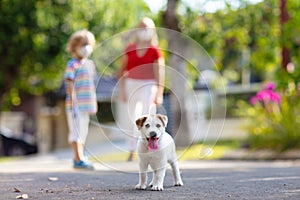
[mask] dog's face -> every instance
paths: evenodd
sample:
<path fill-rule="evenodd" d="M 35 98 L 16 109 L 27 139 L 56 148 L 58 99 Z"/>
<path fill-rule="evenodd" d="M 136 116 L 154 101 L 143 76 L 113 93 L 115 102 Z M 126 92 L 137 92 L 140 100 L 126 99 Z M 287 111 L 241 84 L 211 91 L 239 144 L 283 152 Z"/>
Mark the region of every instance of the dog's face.
<path fill-rule="evenodd" d="M 168 118 L 167 120 L 167 116 L 159 114 L 154 114 L 156 115 L 150 115 L 144 116 L 136 120 L 136 124 L 142 135 L 141 134 L 142 137 L 147 139 L 148 143 L 148 146 L 149 150 L 154 151 L 158 149 L 158 143 L 160 138 L 165 131 L 165 128 L 167 124 Z"/>

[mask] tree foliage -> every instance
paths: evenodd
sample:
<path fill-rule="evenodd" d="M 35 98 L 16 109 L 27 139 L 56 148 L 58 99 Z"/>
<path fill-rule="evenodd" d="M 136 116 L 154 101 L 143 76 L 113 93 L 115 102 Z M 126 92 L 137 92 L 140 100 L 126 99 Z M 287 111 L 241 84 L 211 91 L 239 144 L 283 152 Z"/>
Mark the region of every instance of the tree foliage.
<path fill-rule="evenodd" d="M 250 69 L 252 73 L 260 79 L 270 78 L 269 74 L 273 72 L 279 65 L 280 59 L 279 55 L 280 51 L 280 30 L 278 18 L 278 0 L 266 0 L 257 4 L 250 4 L 245 1 L 241 1 L 241 6 L 235 10 L 228 4 L 226 8 L 215 13 L 204 13 L 200 15 L 199 12 L 195 12 L 189 8 L 186 9 L 186 14 L 182 16 L 181 25 L 183 32 L 199 42 L 207 51 L 214 60 L 220 70 L 224 75 L 228 71 L 240 73 L 242 68 Z M 238 78 L 232 81 L 237 83 L 242 80 Z M 239 75 L 234 77 L 241 77 Z"/>
<path fill-rule="evenodd" d="M 65 45 L 70 35 L 76 30 L 86 28 L 94 33 L 98 42 L 104 40 L 117 33 L 126 29 L 134 27 L 139 18 L 150 13 L 146 4 L 141 0 L 126 0 L 122 1 L 110 0 L 25 0 L 2 0 L 0 3 L 0 13 L 1 17 L 0 24 L 0 104 L 2 108 L 9 105 L 17 105 L 21 103 L 20 94 L 24 92 L 36 95 L 40 95 L 49 90 L 57 88 L 61 83 L 63 74 L 68 57 L 65 51 Z"/>
<path fill-rule="evenodd" d="M 280 88 L 285 89 L 288 87 L 297 87 L 300 83 L 300 67 L 299 69 L 300 61 L 300 38 L 299 33 L 300 29 L 299 25 L 300 15 L 299 11 L 300 7 L 300 2 L 295 0 L 287 1 L 287 7 L 289 18 L 282 29 L 282 36 L 280 42 L 282 46 L 286 46 L 290 52 L 292 64 L 285 70 L 281 68 L 277 68 L 277 76 L 276 76 L 278 84 Z"/>

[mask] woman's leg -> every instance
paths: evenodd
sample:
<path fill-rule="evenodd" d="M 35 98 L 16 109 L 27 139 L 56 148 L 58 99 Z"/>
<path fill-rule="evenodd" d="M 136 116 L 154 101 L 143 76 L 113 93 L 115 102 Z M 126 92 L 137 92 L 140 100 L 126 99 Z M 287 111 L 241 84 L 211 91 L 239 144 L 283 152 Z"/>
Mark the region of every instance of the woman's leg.
<path fill-rule="evenodd" d="M 129 154 L 128 161 L 132 161 L 133 159 L 134 152 L 136 148 L 137 139 L 139 135 L 137 135 L 135 129 L 136 129 L 135 122 L 137 111 L 140 105 L 139 104 L 139 92 L 138 94 L 139 88 L 139 81 L 134 80 L 130 79 L 126 79 L 125 86 L 127 98 L 126 107 L 126 111 L 127 115 L 126 120 L 128 121 L 127 124 L 126 129 L 128 148 Z"/>
<path fill-rule="evenodd" d="M 128 137 L 129 150 L 130 154 L 128 160 L 131 161 L 136 147 L 137 138 L 139 135 L 137 128 L 135 125 L 135 120 L 141 116 L 142 115 L 149 114 L 151 105 L 154 109 L 155 107 L 154 102 L 155 96 L 157 92 L 157 88 L 154 81 L 144 81 L 127 79 L 125 85 L 127 97 L 127 110 L 129 122 L 128 121 L 129 128 L 130 126 Z"/>

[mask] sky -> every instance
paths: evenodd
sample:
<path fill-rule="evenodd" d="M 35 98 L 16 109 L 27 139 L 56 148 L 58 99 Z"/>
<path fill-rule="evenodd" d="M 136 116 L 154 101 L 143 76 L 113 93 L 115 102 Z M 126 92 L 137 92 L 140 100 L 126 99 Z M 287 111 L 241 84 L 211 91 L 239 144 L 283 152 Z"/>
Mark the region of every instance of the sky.
<path fill-rule="evenodd" d="M 196 11 L 197 9 L 198 8 L 202 8 L 207 12 L 215 12 L 216 10 L 224 8 L 225 6 L 224 0 L 187 0 L 182 0 L 184 4 L 185 4 L 191 7 L 191 8 L 195 8 Z M 144 0 L 149 6 L 152 12 L 156 13 L 163 8 L 166 4 L 167 0 Z M 238 7 L 238 1 L 240 0 L 228 0 L 226 1 L 231 3 L 233 7 Z M 253 3 L 254 4 L 262 1 L 264 0 L 249 0 L 249 3 Z M 208 2 L 204 4 L 205 1 Z"/>

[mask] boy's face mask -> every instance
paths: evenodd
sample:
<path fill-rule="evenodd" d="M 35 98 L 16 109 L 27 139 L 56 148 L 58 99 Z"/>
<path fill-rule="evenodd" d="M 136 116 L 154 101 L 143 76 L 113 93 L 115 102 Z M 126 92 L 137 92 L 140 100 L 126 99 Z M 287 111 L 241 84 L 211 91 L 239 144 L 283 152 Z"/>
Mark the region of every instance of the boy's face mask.
<path fill-rule="evenodd" d="M 78 51 L 78 55 L 79 55 L 84 58 L 86 58 L 90 56 L 93 51 L 93 49 L 91 45 L 85 45 L 81 47 Z"/>
<path fill-rule="evenodd" d="M 137 38 L 141 41 L 150 41 L 152 39 L 153 35 L 153 30 L 150 28 L 147 28 L 139 30 L 137 32 Z"/>

